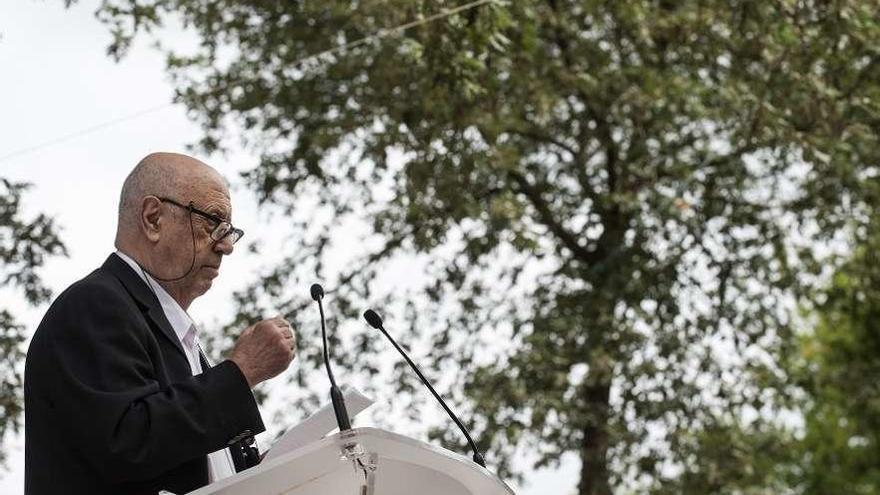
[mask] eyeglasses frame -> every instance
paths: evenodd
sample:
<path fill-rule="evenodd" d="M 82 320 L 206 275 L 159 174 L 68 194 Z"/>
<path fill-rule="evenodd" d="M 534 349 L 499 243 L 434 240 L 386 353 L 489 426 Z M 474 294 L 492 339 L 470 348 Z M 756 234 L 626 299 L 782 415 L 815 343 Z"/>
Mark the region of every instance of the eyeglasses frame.
<path fill-rule="evenodd" d="M 237 243 L 244 235 L 244 231 L 233 226 L 232 223 L 222 218 L 197 208 L 191 200 L 186 206 L 172 199 L 164 197 L 156 196 L 161 202 L 165 202 L 184 209 L 217 223 L 210 235 L 212 240 L 216 242 L 220 242 L 226 237 L 234 233 L 239 236 L 233 239 L 233 244 Z M 228 224 L 230 228 L 224 235 L 219 238 L 215 238 L 214 234 L 219 228 L 221 224 Z"/>

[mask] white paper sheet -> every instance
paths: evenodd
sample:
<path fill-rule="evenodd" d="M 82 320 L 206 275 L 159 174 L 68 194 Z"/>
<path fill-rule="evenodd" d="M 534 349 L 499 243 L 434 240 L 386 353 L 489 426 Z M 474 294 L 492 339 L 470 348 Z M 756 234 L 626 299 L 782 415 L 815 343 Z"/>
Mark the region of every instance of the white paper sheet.
<path fill-rule="evenodd" d="M 263 460 L 270 460 L 322 438 L 338 426 L 332 404 L 328 403 L 297 425 L 289 429 L 280 437 L 266 454 Z M 347 412 L 351 419 L 375 402 L 353 387 L 344 386 L 342 390 Z"/>

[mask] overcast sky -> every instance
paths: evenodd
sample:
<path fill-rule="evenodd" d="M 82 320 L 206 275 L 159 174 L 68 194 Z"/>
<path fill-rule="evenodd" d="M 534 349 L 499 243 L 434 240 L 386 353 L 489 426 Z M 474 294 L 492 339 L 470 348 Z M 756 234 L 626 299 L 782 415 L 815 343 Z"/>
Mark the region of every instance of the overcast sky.
<path fill-rule="evenodd" d="M 173 91 L 165 75 L 162 57 L 142 42 L 118 65 L 104 55 L 110 35 L 91 15 L 97 2 L 83 1 L 66 11 L 59 1 L 0 1 L 0 157 L 170 102 Z M 100 265 L 112 249 L 118 193 L 125 176 L 140 158 L 151 151 L 184 151 L 184 146 L 198 139 L 199 130 L 180 107 L 168 106 L 141 116 L 8 158 L 0 158 L 0 177 L 34 184 L 25 201 L 28 213 L 45 212 L 56 218 L 71 256 L 52 260 L 42 272 L 47 283 L 56 293 Z M 264 261 L 238 253 L 224 260 L 224 270 L 209 293 L 195 302 L 190 311 L 197 322 L 211 320 L 246 276 Z M 226 157 L 203 157 L 233 182 L 234 221 L 251 235 L 260 233 L 259 212 L 253 197 L 235 181 L 237 171 L 253 166 L 253 157 L 238 152 Z M 574 493 L 579 464 L 573 456 L 566 458 L 561 469 L 529 473 L 527 486 L 517 491 L 523 495 Z M 5 443 L 10 456 L 9 471 L 0 473 L 0 494 L 23 493 L 23 438 L 19 437 Z M 16 314 L 32 333 L 46 307 L 29 309 L 19 302 L 12 302 Z M 10 293 L 0 291 L 6 305 Z"/>

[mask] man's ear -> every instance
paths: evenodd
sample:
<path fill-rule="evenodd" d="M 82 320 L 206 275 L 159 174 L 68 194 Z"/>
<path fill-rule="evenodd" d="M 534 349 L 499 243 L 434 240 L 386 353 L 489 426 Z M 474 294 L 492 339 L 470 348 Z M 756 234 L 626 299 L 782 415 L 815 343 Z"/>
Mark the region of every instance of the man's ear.
<path fill-rule="evenodd" d="M 142 199 L 140 218 L 140 226 L 146 237 L 153 242 L 158 242 L 161 236 L 161 227 L 164 220 L 161 210 L 161 201 L 154 196 L 147 196 Z"/>

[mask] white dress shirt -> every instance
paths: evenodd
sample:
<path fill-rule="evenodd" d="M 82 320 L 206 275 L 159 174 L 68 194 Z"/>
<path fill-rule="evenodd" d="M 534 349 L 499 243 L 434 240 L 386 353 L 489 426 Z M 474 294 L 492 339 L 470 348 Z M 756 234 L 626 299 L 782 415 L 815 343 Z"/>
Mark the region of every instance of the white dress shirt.
<path fill-rule="evenodd" d="M 184 350 L 192 372 L 193 376 L 200 374 L 203 370 L 199 356 L 200 347 L 197 328 L 191 318 L 181 306 L 165 291 L 163 287 L 144 270 L 129 256 L 117 250 L 115 254 L 127 263 L 148 285 L 159 301 L 165 315 L 175 332 Z M 235 474 L 235 469 L 228 447 L 208 454 L 209 477 L 211 483 Z"/>

